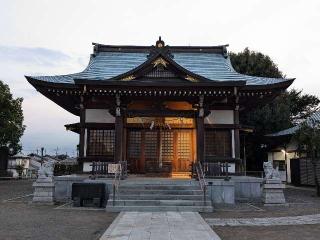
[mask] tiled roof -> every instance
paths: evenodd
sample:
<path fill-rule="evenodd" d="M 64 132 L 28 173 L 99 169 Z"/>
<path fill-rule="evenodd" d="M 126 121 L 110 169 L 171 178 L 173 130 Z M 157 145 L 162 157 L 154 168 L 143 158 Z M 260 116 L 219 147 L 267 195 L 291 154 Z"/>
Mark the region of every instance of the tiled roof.
<path fill-rule="evenodd" d="M 206 78 L 216 81 L 240 81 L 242 80 L 247 81 L 247 85 L 257 85 L 272 84 L 281 82 L 286 81 L 285 79 L 273 78 L 256 77 L 240 74 L 236 72 L 233 68 L 229 57 L 225 58 L 222 54 L 208 53 L 174 53 L 174 60 L 180 65 L 188 70 Z"/>
<path fill-rule="evenodd" d="M 266 136 L 271 137 L 275 137 L 288 135 L 292 135 L 299 129 L 300 129 L 302 123 L 298 125 L 291 128 L 287 129 L 274 133 L 266 135 Z M 310 124 L 314 121 L 320 121 L 320 111 L 313 113 L 310 117 L 306 119 L 307 123 L 309 122 Z"/>
<path fill-rule="evenodd" d="M 262 85 L 278 83 L 288 81 L 285 79 L 258 77 L 253 77 L 237 73 L 232 66 L 229 57 L 225 58 L 222 54 L 217 53 L 185 52 L 172 52 L 173 60 L 182 67 L 198 75 L 214 81 L 247 81 L 247 85 Z M 90 58 L 89 64 L 85 70 L 81 72 L 73 74 L 52 76 L 38 76 L 32 77 L 33 79 L 56 83 L 74 83 L 74 79 L 101 80 L 107 80 L 129 71 L 137 67 L 147 61 L 147 55 L 150 53 L 144 52 L 111 52 L 105 51 L 103 52 L 98 52 Z"/>
<path fill-rule="evenodd" d="M 113 52 L 101 52 L 91 57 L 89 63 L 85 70 L 81 72 L 72 74 L 65 75 L 47 76 L 37 76 L 32 78 L 39 80 L 50 82 L 61 83 L 74 83 L 74 79 L 79 79 L 102 80 L 106 80 L 124 73 L 138 66 L 143 63 L 147 60 L 147 53 L 135 53 Z"/>

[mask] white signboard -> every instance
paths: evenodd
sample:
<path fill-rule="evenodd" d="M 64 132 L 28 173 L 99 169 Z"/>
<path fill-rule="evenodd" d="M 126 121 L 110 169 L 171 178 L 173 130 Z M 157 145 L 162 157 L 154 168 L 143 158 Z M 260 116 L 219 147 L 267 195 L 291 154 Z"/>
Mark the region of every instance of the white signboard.
<path fill-rule="evenodd" d="M 118 168 L 120 168 L 120 164 L 108 164 L 108 173 L 113 173 L 113 174 L 117 172 Z"/>

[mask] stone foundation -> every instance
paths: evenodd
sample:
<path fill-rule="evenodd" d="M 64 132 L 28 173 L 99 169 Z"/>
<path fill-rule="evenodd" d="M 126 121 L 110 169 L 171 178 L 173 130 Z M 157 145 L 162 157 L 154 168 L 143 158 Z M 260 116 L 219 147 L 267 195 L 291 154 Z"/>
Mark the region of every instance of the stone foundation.
<path fill-rule="evenodd" d="M 215 180 L 207 180 L 208 184 L 207 188 L 208 192 L 207 194 L 213 203 L 224 204 L 235 204 L 235 184 L 233 181 Z"/>
<path fill-rule="evenodd" d="M 265 206 L 271 206 L 282 205 L 286 205 L 286 202 L 283 190 L 285 187 L 284 183 L 283 185 L 280 179 L 267 179 L 264 184 L 263 191 L 263 201 Z"/>
<path fill-rule="evenodd" d="M 38 179 L 33 185 L 34 190 L 32 202 L 35 203 L 39 204 L 52 205 L 54 204 L 54 197 L 55 185 L 52 179 Z"/>

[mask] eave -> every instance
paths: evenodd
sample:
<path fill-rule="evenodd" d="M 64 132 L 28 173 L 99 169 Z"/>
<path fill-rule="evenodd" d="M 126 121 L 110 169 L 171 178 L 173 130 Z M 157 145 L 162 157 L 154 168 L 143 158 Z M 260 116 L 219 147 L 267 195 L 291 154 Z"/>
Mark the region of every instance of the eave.
<path fill-rule="evenodd" d="M 290 78 L 292 79 L 286 79 L 285 81 L 277 83 L 272 84 L 256 85 L 246 85 L 241 89 L 244 91 L 249 90 L 247 91 L 254 90 L 268 90 L 277 89 L 281 89 L 285 90 L 287 88 L 294 82 L 295 78 Z"/>
<path fill-rule="evenodd" d="M 80 102 L 80 98 L 79 97 L 81 93 L 81 91 L 78 86 L 74 84 L 60 83 L 54 83 L 33 79 L 32 77 L 26 76 L 25 76 L 28 81 L 36 90 L 49 99 L 64 109 L 73 114 L 79 116 L 79 110 L 78 106 Z M 64 91 L 63 95 L 60 91 Z"/>

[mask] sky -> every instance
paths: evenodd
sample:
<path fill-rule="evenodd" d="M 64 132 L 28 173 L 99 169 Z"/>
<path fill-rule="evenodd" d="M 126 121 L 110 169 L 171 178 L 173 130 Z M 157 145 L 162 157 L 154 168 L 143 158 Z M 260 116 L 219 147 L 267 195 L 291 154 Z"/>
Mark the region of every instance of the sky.
<path fill-rule="evenodd" d="M 215 45 L 230 44 L 228 51 L 239 52 L 246 48 L 268 54 L 287 78 L 297 78 L 292 87 L 302 89 L 304 93 L 314 94 L 320 97 L 319 61 L 320 51 L 320 1 L 316 0 L 301 1 L 297 0 L 232 0 L 217 1 L 213 0 L 163 0 L 159 1 L 149 0 L 53 0 L 0 0 L 0 79 L 9 85 L 14 96 L 24 98 L 23 107 L 26 129 L 21 141 L 25 153 L 35 152 L 43 146 L 48 154 L 61 153 L 75 154 L 79 139 L 77 134 L 65 130 L 64 124 L 78 122 L 79 118 L 66 111 L 37 92 L 25 79 L 23 75 L 45 75 L 66 74 L 81 71 L 85 68 L 92 50 L 92 42 L 122 45 L 153 45 L 160 35 L 167 45 Z"/>

